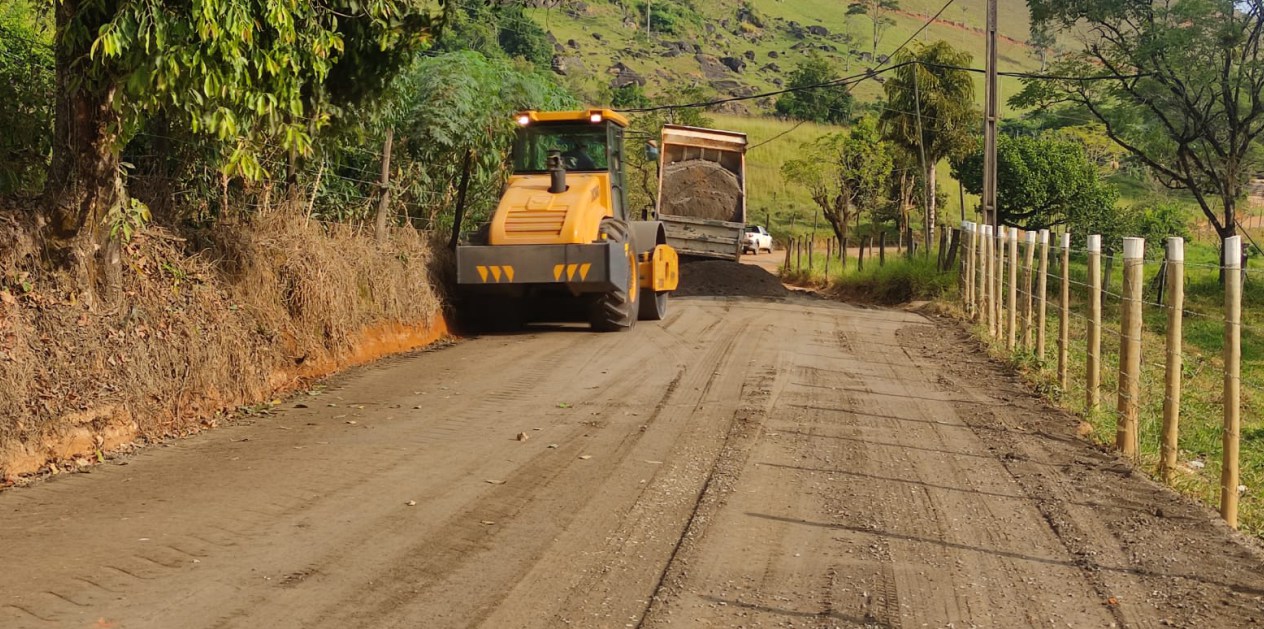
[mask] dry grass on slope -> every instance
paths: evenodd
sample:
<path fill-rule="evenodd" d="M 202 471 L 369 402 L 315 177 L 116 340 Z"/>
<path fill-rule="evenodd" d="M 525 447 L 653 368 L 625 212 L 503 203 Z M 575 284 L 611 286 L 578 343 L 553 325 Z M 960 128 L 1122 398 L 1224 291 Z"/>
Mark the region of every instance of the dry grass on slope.
<path fill-rule="evenodd" d="M 35 220 L 29 212 L 0 211 L 0 413 L 0 476 L 31 471 L 33 466 L 108 450 L 140 437 L 150 439 L 187 434 L 211 422 L 221 410 L 268 400 L 278 391 L 294 386 L 300 376 L 328 374 L 357 349 L 366 331 L 393 324 L 425 326 L 437 320 L 442 302 L 433 282 L 431 245 L 414 230 L 396 230 L 382 246 L 347 225 L 327 225 L 277 213 L 181 235 L 160 226 L 145 227 L 124 249 L 122 296 L 111 307 L 86 308 L 54 266 L 45 262 Z"/>

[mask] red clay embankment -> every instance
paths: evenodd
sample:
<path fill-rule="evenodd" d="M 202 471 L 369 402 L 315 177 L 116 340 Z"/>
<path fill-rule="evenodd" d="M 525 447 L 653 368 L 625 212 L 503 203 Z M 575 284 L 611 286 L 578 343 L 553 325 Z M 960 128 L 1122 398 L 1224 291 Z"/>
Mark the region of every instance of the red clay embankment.
<path fill-rule="evenodd" d="M 33 213 L 0 210 L 0 437 L 0 481 L 7 485 L 40 470 L 55 472 L 91 464 L 113 451 L 139 443 L 191 434 L 219 423 L 236 408 L 262 404 L 309 381 L 392 354 L 421 348 L 446 336 L 431 247 L 423 235 L 411 230 L 398 230 L 380 245 L 350 226 L 326 224 L 278 214 L 225 223 L 206 230 L 180 232 L 157 226 L 148 226 L 123 247 L 120 286 L 109 299 L 89 297 L 55 261 Z"/>

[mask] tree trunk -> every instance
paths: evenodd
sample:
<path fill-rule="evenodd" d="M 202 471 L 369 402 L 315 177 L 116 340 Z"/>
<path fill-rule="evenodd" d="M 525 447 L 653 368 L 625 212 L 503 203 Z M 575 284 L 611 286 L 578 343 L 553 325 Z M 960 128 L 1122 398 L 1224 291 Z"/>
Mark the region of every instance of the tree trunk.
<path fill-rule="evenodd" d="M 117 132 L 121 121 L 114 107 L 115 88 L 88 87 L 71 64 L 87 55 L 88 51 L 58 47 L 55 62 L 56 95 L 54 105 L 53 147 L 44 200 L 51 213 L 50 229 L 65 256 L 60 262 L 75 270 L 76 280 L 90 306 L 95 305 L 95 296 L 104 293 L 108 301 L 118 284 L 119 248 L 109 244 L 109 227 L 104 223 L 111 207 L 123 203 L 123 188 L 119 173 L 120 161 Z M 64 41 L 65 32 L 80 7 L 80 0 L 64 0 L 56 4 L 57 41 Z"/>
<path fill-rule="evenodd" d="M 925 240 L 928 246 L 933 241 L 937 217 L 936 213 L 937 171 L 935 164 L 932 162 L 928 164 L 927 171 L 926 210 L 925 215 L 926 225 L 924 226 Z"/>
<path fill-rule="evenodd" d="M 387 129 L 384 141 L 380 180 L 381 195 L 375 221 L 375 240 L 380 243 L 385 240 L 387 228 L 391 198 L 390 181 L 390 168 L 394 131 L 393 127 Z"/>

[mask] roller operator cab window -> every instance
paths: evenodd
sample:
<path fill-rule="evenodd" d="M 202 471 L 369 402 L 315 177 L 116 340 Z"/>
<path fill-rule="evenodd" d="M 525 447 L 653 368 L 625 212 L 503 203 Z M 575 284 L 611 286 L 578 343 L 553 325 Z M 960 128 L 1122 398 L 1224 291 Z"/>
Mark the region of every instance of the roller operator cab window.
<path fill-rule="evenodd" d="M 581 124 L 577 125 L 538 125 L 519 128 L 513 149 L 514 172 L 519 173 L 540 173 L 548 170 L 548 156 L 550 151 L 556 150 L 561 152 L 566 170 L 574 171 L 607 171 L 608 164 L 607 130 L 604 125 Z"/>

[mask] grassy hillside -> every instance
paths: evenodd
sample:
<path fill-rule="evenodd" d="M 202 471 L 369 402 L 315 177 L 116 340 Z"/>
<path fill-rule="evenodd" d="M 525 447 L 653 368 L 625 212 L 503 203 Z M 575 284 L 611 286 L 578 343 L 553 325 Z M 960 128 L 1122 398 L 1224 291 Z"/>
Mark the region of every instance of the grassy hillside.
<path fill-rule="evenodd" d="M 619 71 L 610 69 L 620 62 L 645 81 L 647 94 L 670 97 L 678 85 L 700 85 L 720 96 L 746 95 L 777 90 L 802 58 L 816 53 L 833 62 L 839 75 L 855 74 L 877 65 L 869 56 L 872 47 L 870 22 L 865 16 L 847 16 L 844 3 L 837 0 L 716 0 L 656 0 L 653 4 L 670 12 L 672 32 L 657 31 L 647 37 L 640 2 L 610 3 L 598 1 L 576 2 L 562 8 L 529 10 L 529 15 L 550 32 L 557 42 L 555 52 L 567 82 L 589 100 L 601 102 Z M 985 0 L 958 0 L 918 37 L 922 41 L 944 40 L 974 56 L 976 67 L 982 67 L 985 44 L 983 37 Z M 1028 10 L 1023 0 L 1001 0 L 999 57 L 1002 70 L 1034 70 L 1040 66 L 1032 50 L 1023 43 L 1028 37 Z M 900 11 L 891 15 L 895 23 L 885 31 L 878 49 L 879 56 L 892 52 L 942 6 L 942 0 L 903 0 Z M 730 113 L 765 112 L 771 109 L 772 99 L 758 99 L 729 106 Z M 864 103 L 878 99 L 882 86 L 874 80 L 857 84 L 854 94 Z M 1016 80 L 1002 79 L 1002 97 L 1019 89 Z M 729 56 L 745 65 L 736 72 L 719 61 Z M 982 99 L 982 75 L 976 85 Z M 753 8 L 753 14 L 742 10 L 743 4 Z"/>

